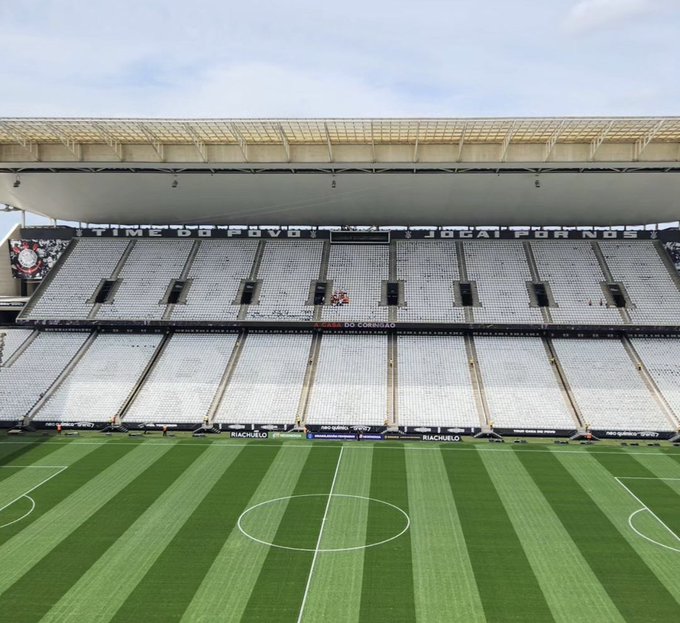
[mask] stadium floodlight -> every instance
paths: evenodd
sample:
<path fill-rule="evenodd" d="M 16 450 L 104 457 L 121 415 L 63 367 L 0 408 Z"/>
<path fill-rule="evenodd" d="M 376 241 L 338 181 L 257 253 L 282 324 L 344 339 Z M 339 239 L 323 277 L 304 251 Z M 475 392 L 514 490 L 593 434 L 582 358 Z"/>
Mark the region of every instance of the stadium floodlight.
<path fill-rule="evenodd" d="M 541 188 L 541 182 L 537 175 L 534 184 L 536 188 Z"/>
<path fill-rule="evenodd" d="M 174 178 L 172 183 L 171 186 L 174 189 L 178 187 L 178 180 L 176 175 L 174 175 Z"/>
<path fill-rule="evenodd" d="M 21 183 L 21 181 L 18 175 L 16 175 L 15 180 L 13 184 L 13 187 L 16 188 L 20 187 Z"/>

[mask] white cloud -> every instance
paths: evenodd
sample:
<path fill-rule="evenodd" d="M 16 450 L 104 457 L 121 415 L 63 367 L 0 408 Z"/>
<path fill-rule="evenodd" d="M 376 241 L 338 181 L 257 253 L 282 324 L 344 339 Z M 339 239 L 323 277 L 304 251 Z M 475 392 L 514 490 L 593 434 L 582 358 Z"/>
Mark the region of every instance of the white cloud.
<path fill-rule="evenodd" d="M 572 32 L 582 32 L 594 30 L 615 23 L 626 20 L 638 15 L 649 14 L 660 8 L 660 4 L 654 0 L 581 0 L 571 10 L 567 16 L 565 27 Z"/>

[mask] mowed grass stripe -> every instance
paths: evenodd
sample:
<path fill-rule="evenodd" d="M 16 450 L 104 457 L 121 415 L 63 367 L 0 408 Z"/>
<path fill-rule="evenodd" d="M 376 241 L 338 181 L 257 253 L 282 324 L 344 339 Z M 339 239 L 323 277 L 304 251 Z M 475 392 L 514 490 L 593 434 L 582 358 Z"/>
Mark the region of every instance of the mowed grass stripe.
<path fill-rule="evenodd" d="M 237 447 L 228 449 L 207 447 L 196 451 L 200 455 L 184 469 L 159 497 L 140 515 L 94 563 L 43 618 L 44 622 L 59 623 L 70 620 L 93 621 L 109 621 L 153 565 L 170 542 L 242 449 Z M 103 600 L 99 596 L 108 592 L 107 598 Z M 154 603 L 160 597 L 154 592 Z M 110 592 L 110 586 L 115 586 L 117 590 Z M 175 619 L 182 615 L 174 612 Z M 177 448 L 173 453 L 181 452 Z"/>
<path fill-rule="evenodd" d="M 392 622 L 405 621 L 411 622 L 415 620 L 415 606 L 411 536 L 409 530 L 399 538 L 379 546 L 366 549 L 364 556 L 363 582 L 360 620 L 373 622 L 386 621 Z M 407 475 L 404 447 L 397 450 L 377 445 L 373 451 L 370 497 L 396 505 L 408 514 L 409 510 Z M 387 506 L 373 503 L 369 508 L 366 539 L 370 543 L 377 542 L 385 538 L 386 532 L 394 533 L 393 527 L 401 530 L 403 522 L 400 516 Z"/>
<path fill-rule="evenodd" d="M 304 611 L 304 621 L 328 621 L 347 623 L 359 621 L 361 601 L 364 560 L 364 549 L 342 552 L 323 552 L 318 555 Z M 366 543 L 366 526 L 370 503 L 366 500 L 335 497 L 331 502 L 321 544 L 322 549 L 352 546 Z M 371 451 L 354 451 L 355 446 L 347 445 L 344 449 L 340 468 L 334 489 L 335 493 L 368 497 L 370 493 L 372 458 Z"/>
<path fill-rule="evenodd" d="M 22 578 L 0 597 L 0 611 L 14 612 L 13 622 L 18 623 L 39 620 L 86 573 L 129 527 L 207 448 L 176 445 L 144 470 L 138 473 L 136 478 L 103 505 L 75 530 L 65 538 L 31 569 L 28 578 Z M 138 543 L 137 552 L 129 552 L 126 560 L 130 571 L 144 558 L 145 548 Z M 104 595 L 120 582 L 124 581 L 123 577 L 111 578 L 109 585 L 100 585 L 99 595 Z M 29 581 L 36 593 L 27 604 L 21 588 Z M 75 617 L 79 620 L 97 620 L 96 617 Z M 89 598 L 97 599 L 96 594 L 89 593 Z M 82 597 L 88 598 L 87 590 Z M 75 606 L 77 602 L 72 601 L 70 605 Z M 121 575 L 127 571 L 124 566 Z"/>
<path fill-rule="evenodd" d="M 213 463 L 217 481 L 199 503 L 193 507 L 193 512 L 114 616 L 112 620 L 121 623 L 132 620 L 143 610 L 147 622 L 157 622 L 179 621 L 219 553 L 227 537 L 235 527 L 236 521 L 277 456 L 278 448 L 264 448 L 260 446 L 251 446 L 244 448 L 216 448 L 209 456 Z M 226 460 L 225 450 L 232 453 L 241 450 L 231 463 Z M 148 609 L 149 595 L 153 595 L 154 608 Z"/>
<path fill-rule="evenodd" d="M 456 452 L 442 451 L 442 455 L 464 533 L 470 558 L 487 620 L 492 621 L 550 621 L 554 619 L 513 525 L 478 452 L 474 451 Z"/>
<path fill-rule="evenodd" d="M 36 465 L 59 464 L 67 467 L 59 473 L 51 468 L 41 469 L 28 468 L 32 471 L 44 473 L 44 477 L 56 474 L 50 481 L 46 482 L 30 493 L 31 498 L 35 501 L 35 506 L 30 514 L 19 521 L 3 527 L 0 531 L 0 545 L 8 541 L 14 536 L 25 529 L 64 498 L 88 481 L 92 473 L 100 468 L 100 459 L 105 465 L 129 451 L 111 453 L 107 452 L 102 452 L 100 448 L 69 445 L 53 445 L 53 453 L 37 459 Z M 13 504 L 6 512 L 13 514 L 9 521 L 19 518 L 22 512 L 17 510 Z M 17 504 L 22 504 L 23 512 L 30 510 L 31 504 L 23 497 Z M 4 471 L 13 472 L 20 468 L 1 468 L 0 472 Z M 0 524 L 4 523 L 5 512 L 0 514 Z M 101 457 L 96 459 L 88 460 L 92 455 L 99 457 L 101 453 Z M 5 485 L 0 484 L 0 490 Z"/>
<path fill-rule="evenodd" d="M 14 524 L 0 530 L 0 559 L 3 563 L 0 567 L 0 593 L 11 584 L 56 543 L 81 522 L 80 515 L 75 514 L 70 522 L 64 516 L 72 507 L 64 501 L 89 483 L 95 473 L 106 469 L 130 452 L 132 448 L 115 448 L 111 446 L 81 446 L 70 445 L 61 447 L 60 457 L 69 467 L 52 480 L 42 485 L 31 494 L 36 503 L 35 509 L 29 516 Z M 69 457 L 63 456 L 68 451 Z"/>
<path fill-rule="evenodd" d="M 60 445 L 51 444 L 38 446 L 18 459 L 18 462 L 7 465 L 0 465 L 0 476 L 6 476 L 0 483 L 0 508 L 4 507 L 20 496 L 30 491 L 30 496 L 35 500 L 39 495 L 38 489 L 47 484 L 52 477 L 58 478 L 70 464 L 82 457 L 94 451 L 97 447 L 76 446 L 72 444 Z M 0 543 L 9 538 L 9 534 L 3 532 L 0 536 Z M 0 524 L 3 524 L 3 515 L 0 511 Z M 25 527 L 28 523 L 22 520 L 21 527 Z M 7 507 L 7 512 L 12 512 L 11 507 Z M 30 519 L 34 518 L 31 513 Z"/>
<path fill-rule="evenodd" d="M 173 448 L 174 443 L 164 447 L 137 447 L 129 451 L 112 445 L 111 450 L 118 450 L 118 460 L 107 466 L 96 476 L 91 476 L 86 483 L 0 547 L 0 560 L 4 561 L 0 569 L 0 612 L 26 612 L 21 603 L 13 602 L 22 594 L 21 590 L 10 593 L 9 589 L 23 587 L 22 578 L 27 572 L 31 575 L 30 585 L 37 588 L 36 595 L 42 594 L 43 584 L 35 572 L 42 561 L 49 557 L 49 561 L 57 559 L 57 579 L 67 569 L 77 567 L 82 555 L 86 557 L 95 544 L 99 543 L 99 522 L 108 525 L 111 521 L 127 517 L 125 496 L 117 497 L 135 479 Z M 75 547 L 71 546 L 64 551 L 63 542 L 71 543 L 70 536 L 85 524 L 89 526 L 88 534 L 94 543 L 81 543 Z M 43 578 L 43 582 L 51 583 L 54 578 Z M 112 499 L 117 499 L 117 505 L 108 505 Z M 105 507 L 108 511 L 103 514 L 99 511 Z"/>
<path fill-rule="evenodd" d="M 596 460 L 595 456 L 570 457 L 556 452 L 556 456 L 563 466 L 574 478 L 595 504 L 652 571 L 675 600 L 680 604 L 680 566 L 678 562 L 678 553 L 660 548 L 644 540 L 631 529 L 628 523 L 629 516 L 640 508 L 640 504 L 633 499 L 614 479 L 610 472 Z M 646 595 L 641 588 L 637 593 L 638 598 L 644 602 Z M 610 552 L 609 556 L 616 555 Z"/>
<path fill-rule="evenodd" d="M 269 551 L 242 617 L 243 621 L 296 620 L 303 596 L 313 556 L 313 551 L 293 551 L 271 547 Z M 327 448 L 316 446 L 310 452 L 301 476 L 292 495 L 321 494 L 299 500 L 291 499 L 282 517 L 273 542 L 314 550 L 317 541 L 340 451 L 340 447 L 330 453 Z"/>
<path fill-rule="evenodd" d="M 556 621 L 567 623 L 598 621 L 616 622 L 624 619 L 595 575 L 588 563 L 542 492 L 514 453 L 485 452 L 480 455 L 504 505 Z M 574 595 L 578 595 L 578 608 L 574 603 Z"/>
<path fill-rule="evenodd" d="M 25 465 L 30 465 L 35 461 L 46 456 L 55 451 L 59 446 L 47 443 L 47 438 L 42 438 L 32 442 L 12 444 L 10 443 L 0 443 L 0 481 L 7 477 L 10 472 L 6 469 L 2 469 L 3 466 L 16 464 Z"/>
<path fill-rule="evenodd" d="M 664 523 L 672 530 L 675 535 L 680 535 L 680 497 L 672 487 L 661 479 L 656 479 L 656 474 L 646 468 L 634 457 L 627 456 L 623 453 L 612 455 L 596 456 L 596 460 L 608 470 L 612 475 L 620 478 L 622 483 L 631 491 Z M 647 478 L 644 480 L 638 480 L 634 478 Z M 626 480 L 626 476 L 634 477 Z M 676 543 L 680 547 L 680 540 Z"/>
<path fill-rule="evenodd" d="M 237 621 L 241 618 L 270 548 L 246 538 L 236 527 L 219 535 L 226 540 L 200 585 L 182 618 L 183 622 Z M 254 493 L 246 505 L 247 508 L 268 500 L 292 494 L 311 450 L 311 445 L 302 448 L 283 445 Z M 282 504 L 275 507 L 275 511 L 260 517 L 257 523 L 258 534 L 262 539 L 269 540 L 274 538 L 286 506 Z M 262 452 L 275 450 L 263 447 Z M 254 448 L 255 453 L 261 451 Z"/>
<path fill-rule="evenodd" d="M 461 523 L 440 452 L 411 451 L 407 446 L 406 454 L 409 506 L 409 512 L 412 520 L 411 533 L 416 621 L 445 623 L 485 621 L 484 611 L 469 556 Z"/>
<path fill-rule="evenodd" d="M 580 485 L 562 465 L 557 458 L 549 453 L 522 452 L 517 455 L 548 501 L 602 585 L 627 621 L 668 621 L 678 614 L 677 604 L 659 580 L 598 507 Z"/>

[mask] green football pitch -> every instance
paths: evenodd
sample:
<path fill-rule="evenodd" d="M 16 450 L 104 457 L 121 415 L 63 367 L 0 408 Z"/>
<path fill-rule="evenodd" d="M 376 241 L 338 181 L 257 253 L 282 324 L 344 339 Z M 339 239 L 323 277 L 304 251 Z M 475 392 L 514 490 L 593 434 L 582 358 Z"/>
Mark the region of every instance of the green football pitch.
<path fill-rule="evenodd" d="M 14 623 L 39 621 L 116 622 L 310 621 L 349 622 L 598 621 L 680 622 L 680 453 L 675 448 L 525 444 L 343 444 L 304 441 L 232 442 L 223 439 L 161 438 L 38 437 L 16 440 L 2 436 L 0 448 L 0 621 Z"/>

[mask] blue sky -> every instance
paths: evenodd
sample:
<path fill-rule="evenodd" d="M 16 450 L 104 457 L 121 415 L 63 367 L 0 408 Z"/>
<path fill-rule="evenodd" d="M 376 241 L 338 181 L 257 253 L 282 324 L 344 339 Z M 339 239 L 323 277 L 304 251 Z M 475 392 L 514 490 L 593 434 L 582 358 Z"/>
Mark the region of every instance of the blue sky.
<path fill-rule="evenodd" d="M 191 2 L 171 0 L 20 0 L 0 0 L 0 86 L 0 116 L 230 117 L 439 116 L 677 115 L 680 96 L 678 41 L 680 37 L 680 0 L 398 0 L 331 3 L 307 0 L 268 1 L 198 0 Z M 0 232 L 13 217 L 0 213 Z"/>

